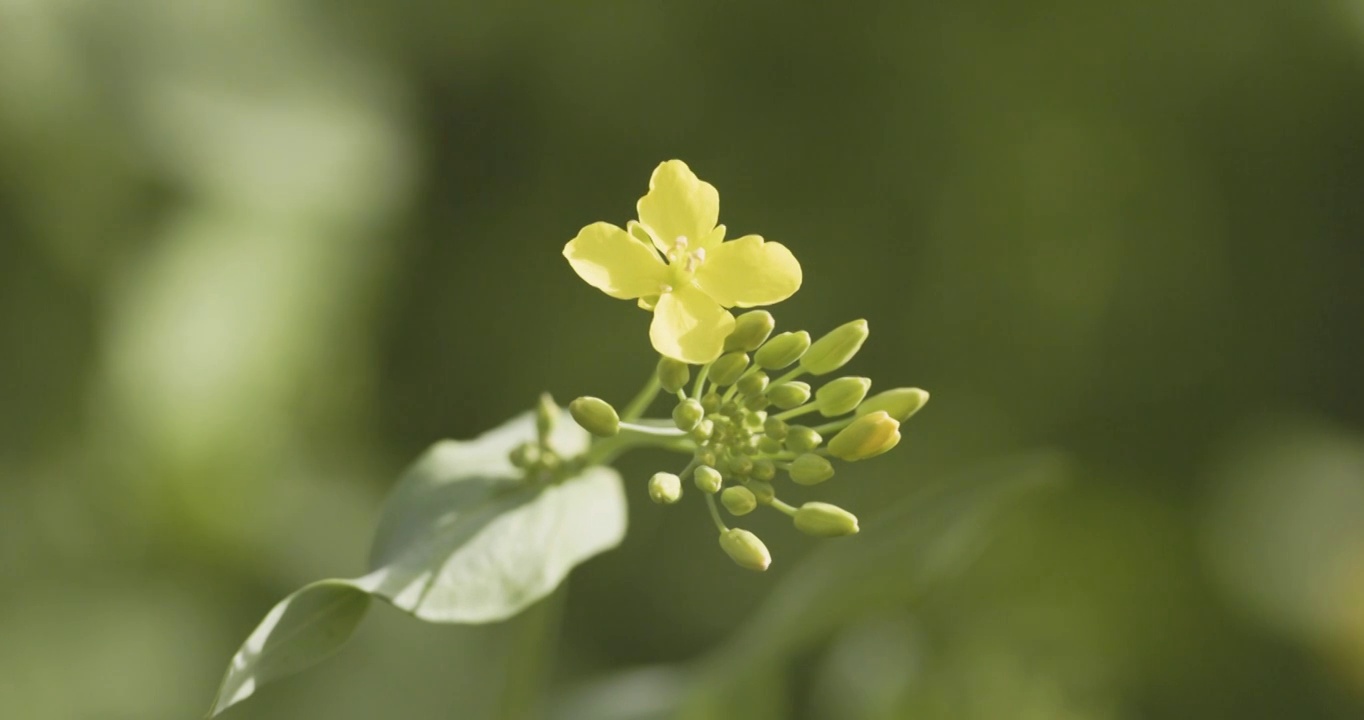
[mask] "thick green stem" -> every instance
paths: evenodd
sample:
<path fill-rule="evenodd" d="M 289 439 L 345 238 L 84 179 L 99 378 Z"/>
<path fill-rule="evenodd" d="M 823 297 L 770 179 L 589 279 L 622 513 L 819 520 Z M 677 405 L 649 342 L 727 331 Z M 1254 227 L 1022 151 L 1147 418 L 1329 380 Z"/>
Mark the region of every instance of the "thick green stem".
<path fill-rule="evenodd" d="M 772 507 L 789 516 L 794 516 L 798 509 L 774 497 L 768 504 Z"/>
<path fill-rule="evenodd" d="M 718 530 L 722 533 L 726 532 L 728 528 L 723 521 L 720 515 L 714 495 L 706 492 L 705 496 L 710 515 Z"/>
<path fill-rule="evenodd" d="M 628 451 L 640 448 L 655 448 L 689 454 L 695 452 L 696 446 L 691 438 L 674 429 L 669 432 L 660 432 L 669 428 L 648 428 L 649 431 L 636 431 L 636 427 L 649 427 L 632 425 L 621 429 L 617 435 L 607 438 L 596 439 L 582 458 L 587 465 L 608 465 Z"/>
<path fill-rule="evenodd" d="M 811 429 L 823 436 L 835 431 L 841 430 L 853 422 L 856 418 L 851 416 L 840 420 L 837 420 L 814 427 Z"/>
<path fill-rule="evenodd" d="M 637 420 L 655 399 L 661 389 L 661 385 L 655 370 L 650 376 L 645 385 L 637 395 L 627 404 L 621 415 L 621 419 L 628 421 Z"/>
<path fill-rule="evenodd" d="M 812 402 L 795 408 L 778 413 L 774 417 L 783 420 L 787 420 L 807 414 L 818 411 L 819 407 L 818 403 Z"/>

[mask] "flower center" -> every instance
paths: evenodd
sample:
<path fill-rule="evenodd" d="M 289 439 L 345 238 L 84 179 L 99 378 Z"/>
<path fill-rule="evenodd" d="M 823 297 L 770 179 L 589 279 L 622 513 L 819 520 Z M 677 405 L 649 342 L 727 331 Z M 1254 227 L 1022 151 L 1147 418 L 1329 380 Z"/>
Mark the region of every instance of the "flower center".
<path fill-rule="evenodd" d="M 706 248 L 690 249 L 688 238 L 684 236 L 680 236 L 675 239 L 673 247 L 666 254 L 671 270 L 669 282 L 660 286 L 660 292 L 665 294 L 673 291 L 690 283 L 696 271 L 706 259 Z"/>

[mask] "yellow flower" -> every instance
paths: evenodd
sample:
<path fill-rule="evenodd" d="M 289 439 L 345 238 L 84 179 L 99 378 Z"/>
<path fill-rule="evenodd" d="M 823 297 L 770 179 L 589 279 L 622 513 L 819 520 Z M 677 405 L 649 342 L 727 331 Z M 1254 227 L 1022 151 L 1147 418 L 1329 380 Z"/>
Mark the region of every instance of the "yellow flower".
<path fill-rule="evenodd" d="M 629 231 L 603 221 L 586 226 L 564 247 L 564 255 L 580 278 L 614 298 L 637 300 L 642 308 L 655 312 L 649 333 L 653 346 L 661 355 L 692 364 L 705 364 L 720 356 L 726 336 L 733 330 L 735 320 L 727 308 L 771 305 L 792 296 L 802 282 L 801 266 L 786 247 L 750 234 L 725 243 L 723 225 L 718 225 L 719 197 L 715 187 L 697 178 L 683 161 L 671 160 L 659 164 L 651 177 L 648 193 L 637 202 L 639 221 L 627 224 Z"/>

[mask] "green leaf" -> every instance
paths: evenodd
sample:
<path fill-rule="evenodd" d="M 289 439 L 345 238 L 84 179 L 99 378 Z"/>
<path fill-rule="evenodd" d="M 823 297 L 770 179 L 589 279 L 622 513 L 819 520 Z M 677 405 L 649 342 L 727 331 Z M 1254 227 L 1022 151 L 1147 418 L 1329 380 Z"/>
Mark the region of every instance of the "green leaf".
<path fill-rule="evenodd" d="M 212 716 L 252 694 L 261 684 L 308 667 L 335 651 L 349 636 L 364 613 L 372 594 L 425 621 L 451 623 L 486 623 L 507 619 L 553 592 L 576 565 L 621 543 L 626 530 L 627 507 L 619 475 L 611 468 L 593 467 L 558 484 L 545 486 L 525 482 L 507 458 L 512 448 L 535 437 L 534 414 L 526 413 L 472 441 L 441 441 L 424 453 L 399 480 L 384 507 L 371 550 L 370 573 L 352 580 L 327 580 L 307 586 L 277 605 L 242 647 L 224 679 Z M 589 437 L 565 414 L 550 439 L 560 455 L 571 457 L 586 449 Z"/>
<path fill-rule="evenodd" d="M 222 682 L 211 713 L 215 715 L 232 705 L 250 696 L 264 683 L 295 673 L 319 662 L 336 652 L 348 639 L 363 617 L 370 603 L 370 595 L 345 581 L 325 580 L 304 587 L 277 604 L 248 638 L 234 657 Z"/>

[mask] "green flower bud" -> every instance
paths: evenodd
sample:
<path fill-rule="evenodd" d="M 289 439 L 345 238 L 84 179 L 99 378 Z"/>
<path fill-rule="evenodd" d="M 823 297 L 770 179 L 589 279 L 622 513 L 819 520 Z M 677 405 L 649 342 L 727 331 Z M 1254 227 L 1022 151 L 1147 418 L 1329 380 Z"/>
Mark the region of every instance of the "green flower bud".
<path fill-rule="evenodd" d="M 800 453 L 814 451 L 824 440 L 817 431 L 805 426 L 791 426 L 784 443 L 787 449 Z"/>
<path fill-rule="evenodd" d="M 712 437 L 714 430 L 714 422 L 710 419 L 702 419 L 689 433 L 691 438 L 698 443 L 704 443 Z"/>
<path fill-rule="evenodd" d="M 894 419 L 902 423 L 923 407 L 929 399 L 929 393 L 919 388 L 898 388 L 882 392 L 863 401 L 858 407 L 855 413 L 858 417 L 878 411 L 884 411 Z"/>
<path fill-rule="evenodd" d="M 755 412 L 766 409 L 771 404 L 766 395 L 760 393 L 748 396 L 743 402 L 743 406 L 747 409 Z"/>
<path fill-rule="evenodd" d="M 801 367 L 808 372 L 817 375 L 827 374 L 840 368 L 855 356 L 869 335 L 868 323 L 863 318 L 840 326 L 813 343 L 808 350 L 800 359 Z"/>
<path fill-rule="evenodd" d="M 707 448 L 699 448 L 694 454 L 694 459 L 701 465 L 713 467 L 717 464 L 717 459 L 714 450 Z"/>
<path fill-rule="evenodd" d="M 765 481 L 755 480 L 751 480 L 746 483 L 745 487 L 753 493 L 760 504 L 769 504 L 775 497 L 775 491 L 771 483 Z"/>
<path fill-rule="evenodd" d="M 742 411 L 742 406 L 732 400 L 723 403 L 718 411 L 720 415 L 728 417 L 737 420 L 741 419 Z"/>
<path fill-rule="evenodd" d="M 664 356 L 659 362 L 656 370 L 658 379 L 663 389 L 670 393 L 676 393 L 686 385 L 690 379 L 690 368 L 686 363 Z"/>
<path fill-rule="evenodd" d="M 650 499 L 655 503 L 667 505 L 675 503 L 681 498 L 682 490 L 680 478 L 676 474 L 660 472 L 653 475 L 648 483 L 648 491 Z"/>
<path fill-rule="evenodd" d="M 743 425 L 745 429 L 754 432 L 758 432 L 762 430 L 765 422 L 765 414 L 754 412 L 748 412 L 743 418 Z"/>
<path fill-rule="evenodd" d="M 888 451 L 900 441 L 899 423 L 888 415 L 885 411 L 877 411 L 858 418 L 851 424 L 836 435 L 829 443 L 828 450 L 833 456 L 846 461 L 856 461 L 870 458 Z"/>
<path fill-rule="evenodd" d="M 737 383 L 738 392 L 751 397 L 760 396 L 765 390 L 769 382 L 769 378 L 764 372 L 757 372 L 741 378 Z"/>
<path fill-rule="evenodd" d="M 744 455 L 755 456 L 760 453 L 755 439 L 750 439 L 741 446 L 740 450 Z"/>
<path fill-rule="evenodd" d="M 724 345 L 724 352 L 742 351 L 749 352 L 757 349 L 763 344 L 774 329 L 775 322 L 771 314 L 763 309 L 744 313 L 736 318 L 734 329 L 726 339 Z"/>
<path fill-rule="evenodd" d="M 754 463 L 753 469 L 751 473 L 751 477 L 759 481 L 770 481 L 776 476 L 776 466 L 771 460 L 765 459 L 756 459 Z"/>
<path fill-rule="evenodd" d="M 769 340 L 755 353 L 754 360 L 758 366 L 768 370 L 776 370 L 784 368 L 799 360 L 811 346 L 811 340 L 809 334 L 804 331 L 780 333 Z"/>
<path fill-rule="evenodd" d="M 834 505 L 820 502 L 808 502 L 798 509 L 793 519 L 797 529 L 807 534 L 820 537 L 837 537 L 855 534 L 859 531 L 858 520 L 854 515 Z"/>
<path fill-rule="evenodd" d="M 781 419 L 774 416 L 769 417 L 765 420 L 763 429 L 766 436 L 778 441 L 782 440 L 787 436 L 789 429 L 788 423 Z"/>
<path fill-rule="evenodd" d="M 859 377 L 842 377 L 826 384 L 817 391 L 815 396 L 820 413 L 826 417 L 832 417 L 852 412 L 864 399 L 871 386 L 872 382 L 869 378 Z"/>
<path fill-rule="evenodd" d="M 714 494 L 720 491 L 723 483 L 723 477 L 717 470 L 707 465 L 701 465 L 695 469 L 693 478 L 695 486 L 700 490 L 709 494 Z"/>
<path fill-rule="evenodd" d="M 577 423 L 590 433 L 599 437 L 610 437 L 616 435 L 619 431 L 619 417 L 616 411 L 611 405 L 600 399 L 588 396 L 576 398 L 569 406 L 570 414 Z"/>
<path fill-rule="evenodd" d="M 540 457 L 540 448 L 536 443 L 528 442 L 519 445 L 512 450 L 509 459 L 513 466 L 522 469 L 528 469 L 538 464 Z"/>
<path fill-rule="evenodd" d="M 700 402 L 693 399 L 688 399 L 679 403 L 673 410 L 672 417 L 677 428 L 685 432 L 689 432 L 701 422 L 705 414 Z"/>
<path fill-rule="evenodd" d="M 771 560 L 769 552 L 763 543 L 755 535 L 748 531 L 736 528 L 731 528 L 721 533 L 719 537 L 720 544 L 725 553 L 738 565 L 746 569 L 757 571 L 764 571 L 770 566 Z"/>
<path fill-rule="evenodd" d="M 791 464 L 788 471 L 793 481 L 802 485 L 815 485 L 825 481 L 832 477 L 835 471 L 831 463 L 824 457 L 808 452 L 797 457 Z"/>
<path fill-rule="evenodd" d="M 743 486 L 732 486 L 724 489 L 720 496 L 721 502 L 730 513 L 736 516 L 743 516 L 753 511 L 757 506 L 757 499 L 752 491 Z"/>
<path fill-rule="evenodd" d="M 546 443 L 560 415 L 560 410 L 548 393 L 542 393 L 537 404 L 536 421 L 537 436 L 541 444 Z"/>
<path fill-rule="evenodd" d="M 801 406 L 811 398 L 811 388 L 808 383 L 797 381 L 792 381 L 779 384 L 769 388 L 766 395 L 776 407 L 785 410 Z"/>
<path fill-rule="evenodd" d="M 726 463 L 726 468 L 728 472 L 734 475 L 743 477 L 749 475 L 753 468 L 753 460 L 750 458 L 741 454 L 729 458 Z"/>
<path fill-rule="evenodd" d="M 749 356 L 743 352 L 732 352 L 719 357 L 711 366 L 709 379 L 720 386 L 728 386 L 735 382 L 749 365 Z"/>
<path fill-rule="evenodd" d="M 705 394 L 701 399 L 701 404 L 704 411 L 708 414 L 714 413 L 718 411 L 722 403 L 722 399 L 720 395 L 712 391 Z"/>
<path fill-rule="evenodd" d="M 758 439 L 758 449 L 764 454 L 774 455 L 782 451 L 783 447 L 782 442 L 768 436 L 764 436 Z"/>

